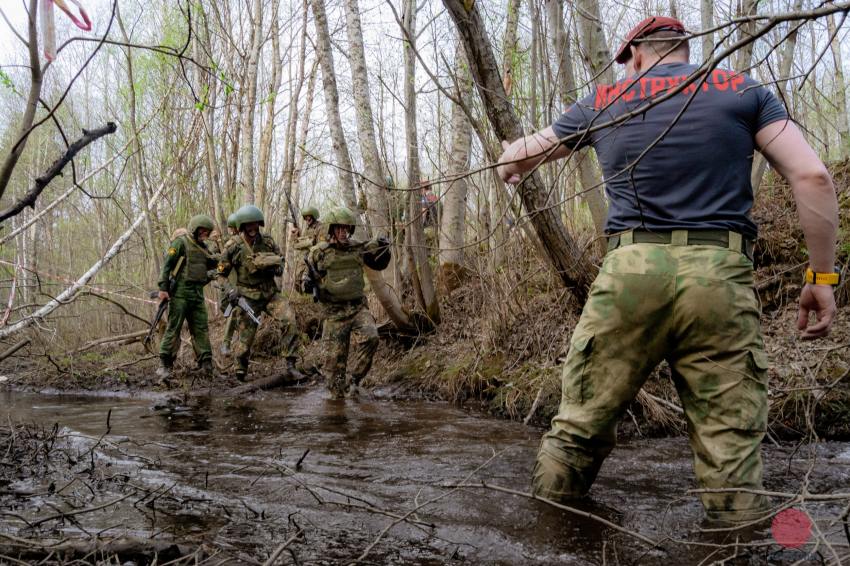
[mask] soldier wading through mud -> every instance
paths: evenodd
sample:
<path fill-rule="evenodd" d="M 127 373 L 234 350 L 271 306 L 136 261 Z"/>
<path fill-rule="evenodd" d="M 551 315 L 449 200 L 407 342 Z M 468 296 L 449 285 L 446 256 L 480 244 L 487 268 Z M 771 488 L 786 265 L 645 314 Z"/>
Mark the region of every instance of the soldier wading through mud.
<path fill-rule="evenodd" d="M 306 272 L 302 288 L 305 293 L 312 293 L 314 287 L 318 289 L 318 298 L 324 308 L 322 339 L 326 356 L 323 365 L 323 372 L 333 398 L 341 399 L 348 395 L 356 395 L 359 384 L 369 371 L 378 343 L 378 334 L 374 318 L 369 310 L 365 296 L 364 264 L 372 269 L 381 270 L 386 268 L 391 257 L 388 242 L 382 238 L 361 242 L 351 240 L 356 224 L 355 215 L 347 208 L 342 207 L 332 210 L 322 221 L 328 228 L 328 240 L 321 242 L 310 249 L 308 260 L 310 267 Z M 353 342 L 350 374 L 347 370 L 351 342 Z"/>
<path fill-rule="evenodd" d="M 209 252 L 205 242 L 215 227 L 212 218 L 206 215 L 198 215 L 191 218 L 185 234 L 175 238 L 167 250 L 158 284 L 160 301 L 168 301 L 168 319 L 166 331 L 160 343 L 160 366 L 157 372 L 161 384 L 168 385 L 179 346 L 179 338 L 184 320 L 188 325 L 197 362 L 202 370 L 209 374 L 214 372 L 208 326 L 208 318 L 204 298 L 204 287 L 211 281 L 218 258 Z"/>
<path fill-rule="evenodd" d="M 754 150 L 758 149 L 791 185 L 809 253 L 807 284 L 802 288 L 797 326 L 805 339 L 826 336 L 836 311 L 832 285 L 839 283 L 834 267 L 838 215 L 835 191 L 827 170 L 773 94 L 747 76 L 719 69 L 700 81 L 621 124 L 586 132 L 647 105 L 699 70 L 690 63 L 684 25 L 672 18 L 648 17 L 630 32 L 616 55 L 616 62 L 628 65 L 629 78 L 615 85 L 599 85 L 594 93 L 569 108 L 551 127 L 506 145 L 497 171 L 505 182 L 515 183 L 541 162 L 569 156 L 572 148 L 593 145 L 603 171 L 610 205 L 607 223 L 608 251 L 573 335 L 563 371 L 561 408 L 541 444 L 533 474 L 533 493 L 558 502 L 587 494 L 615 441 L 617 424 L 654 367 L 664 358 L 669 362 L 688 426 L 699 488 L 742 488 L 738 491 L 699 495 L 710 519 L 735 522 L 763 516 L 768 506 L 765 498 L 752 492 L 762 488 L 761 444 L 767 426 L 767 362 L 759 325 L 759 303 L 753 288 L 752 248 L 758 230 L 749 215 L 754 199 L 750 179 Z"/>
<path fill-rule="evenodd" d="M 235 305 L 241 298 L 245 299 L 256 317 L 265 311 L 278 326 L 281 333 L 281 353 L 285 357 L 287 370 L 292 378 L 299 379 L 303 377 L 295 365 L 300 351 L 301 339 L 294 322 L 294 317 L 290 307 L 280 294 L 274 277 L 281 274 L 284 261 L 280 250 L 272 237 L 259 231 L 265 224 L 263 213 L 254 205 L 245 205 L 235 213 L 235 222 L 239 236 L 231 240 L 234 244 L 226 246 L 218 265 L 218 285 L 224 290 L 228 302 Z M 248 374 L 250 354 L 258 326 L 244 309 L 235 310 L 231 316 L 237 316 L 237 343 L 233 349 L 236 366 L 236 378 L 243 382 Z M 228 279 L 229 274 L 235 270 L 236 274 L 235 287 Z"/>

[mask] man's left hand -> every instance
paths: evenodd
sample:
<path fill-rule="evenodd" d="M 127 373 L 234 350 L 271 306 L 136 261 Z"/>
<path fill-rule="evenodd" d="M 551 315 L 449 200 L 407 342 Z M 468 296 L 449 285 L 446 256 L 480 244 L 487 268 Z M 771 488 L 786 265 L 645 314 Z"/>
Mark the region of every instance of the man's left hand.
<path fill-rule="evenodd" d="M 805 339 L 812 339 L 824 337 L 828 334 L 836 313 L 836 307 L 833 287 L 829 285 L 822 285 L 806 284 L 803 288 L 801 293 L 797 327 L 802 332 L 801 337 Z M 811 313 L 815 313 L 816 323 L 809 325 L 809 318 Z"/>

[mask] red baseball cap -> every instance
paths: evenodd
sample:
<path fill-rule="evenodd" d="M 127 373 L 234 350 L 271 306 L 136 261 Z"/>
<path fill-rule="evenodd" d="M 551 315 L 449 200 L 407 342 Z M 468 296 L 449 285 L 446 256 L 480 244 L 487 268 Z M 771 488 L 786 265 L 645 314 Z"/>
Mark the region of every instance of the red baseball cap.
<path fill-rule="evenodd" d="M 626 37 L 617 52 L 615 59 L 617 63 L 623 64 L 631 58 L 631 53 L 628 46 L 634 41 L 655 32 L 664 30 L 675 31 L 684 34 L 685 30 L 684 25 L 677 19 L 669 17 L 659 16 L 652 16 L 643 20 L 632 29 Z"/>

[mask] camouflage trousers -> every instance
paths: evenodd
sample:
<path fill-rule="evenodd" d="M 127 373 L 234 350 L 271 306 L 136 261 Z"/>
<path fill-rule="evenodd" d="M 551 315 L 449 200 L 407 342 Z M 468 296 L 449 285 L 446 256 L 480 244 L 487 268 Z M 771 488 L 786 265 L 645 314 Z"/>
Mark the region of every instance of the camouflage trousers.
<path fill-rule="evenodd" d="M 224 344 L 229 347 L 236 329 L 238 322 L 240 310 L 239 307 L 234 307 L 230 315 L 227 320 L 225 327 L 225 331 L 223 339 Z"/>
<path fill-rule="evenodd" d="M 700 488 L 762 488 L 762 466 L 760 447 L 767 425 L 767 362 L 759 326 L 759 304 L 753 288 L 752 264 L 743 254 L 719 247 L 630 244 L 607 254 L 572 338 L 562 377 L 562 400 L 551 430 L 543 437 L 533 474 L 533 488 L 536 495 L 559 501 L 587 494 L 601 466 L 615 444 L 616 426 L 652 370 L 664 359 L 668 361 L 688 426 L 696 477 Z M 710 519 L 737 521 L 758 515 L 767 504 L 761 496 L 740 492 L 700 494 Z"/>
<path fill-rule="evenodd" d="M 326 356 L 323 365 L 323 372 L 327 380 L 328 388 L 335 397 L 343 397 L 350 389 L 351 385 L 358 385 L 366 375 L 371 367 L 373 358 L 378 346 L 378 334 L 374 318 L 364 303 L 341 305 L 325 303 L 325 317 L 323 325 L 322 340 Z M 354 350 L 351 352 L 350 379 L 346 373 L 352 341 Z"/>
<path fill-rule="evenodd" d="M 282 344 L 279 353 L 285 357 L 297 357 L 300 353 L 301 338 L 295 323 L 294 313 L 289 305 L 277 292 L 268 300 L 246 299 L 258 317 L 264 311 L 269 315 L 274 323 L 278 325 L 282 335 Z M 236 361 L 237 373 L 243 375 L 247 373 L 251 351 L 258 327 L 242 309 L 234 309 L 231 316 L 236 318 L 236 329 L 238 340 L 233 350 L 233 354 Z"/>
<path fill-rule="evenodd" d="M 169 300 L 167 327 L 160 344 L 160 357 L 165 365 L 170 366 L 176 357 L 179 348 L 180 334 L 184 321 L 188 324 L 196 359 L 199 364 L 212 358 L 208 327 L 208 317 L 204 300 L 203 289 L 198 292 L 190 291 L 185 294 L 179 293 Z"/>

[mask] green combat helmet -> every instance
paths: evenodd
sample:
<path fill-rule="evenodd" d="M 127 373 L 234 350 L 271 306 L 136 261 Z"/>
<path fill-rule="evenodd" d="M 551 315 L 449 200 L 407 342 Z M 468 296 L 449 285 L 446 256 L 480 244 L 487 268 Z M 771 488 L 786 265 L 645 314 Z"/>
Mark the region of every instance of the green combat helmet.
<path fill-rule="evenodd" d="M 322 221 L 328 226 L 328 233 L 332 235 L 333 225 L 344 225 L 351 226 L 352 230 L 356 224 L 356 217 L 351 211 L 351 210 L 345 207 L 338 207 L 331 210 Z"/>
<path fill-rule="evenodd" d="M 192 217 L 189 222 L 187 227 L 188 233 L 194 238 L 198 237 L 196 233 L 198 229 L 203 228 L 208 230 L 211 232 L 215 229 L 215 225 L 213 219 L 207 215 L 201 214 Z"/>
<path fill-rule="evenodd" d="M 312 206 L 310 206 L 303 209 L 301 213 L 301 218 L 305 218 L 308 216 L 312 216 L 315 220 L 319 220 L 319 213 L 318 209 Z"/>
<path fill-rule="evenodd" d="M 227 222 L 227 226 L 230 228 L 238 229 L 236 214 L 237 213 L 233 213 L 228 216 Z"/>
<path fill-rule="evenodd" d="M 259 222 L 259 226 L 264 226 L 264 217 L 262 211 L 257 207 L 253 205 L 245 205 L 234 213 L 237 228 L 241 231 L 243 225 L 252 222 Z"/>

